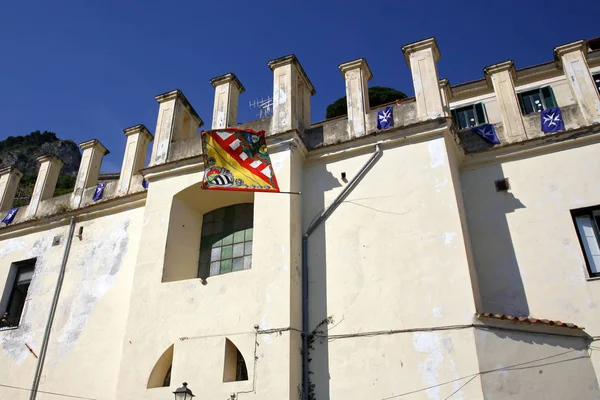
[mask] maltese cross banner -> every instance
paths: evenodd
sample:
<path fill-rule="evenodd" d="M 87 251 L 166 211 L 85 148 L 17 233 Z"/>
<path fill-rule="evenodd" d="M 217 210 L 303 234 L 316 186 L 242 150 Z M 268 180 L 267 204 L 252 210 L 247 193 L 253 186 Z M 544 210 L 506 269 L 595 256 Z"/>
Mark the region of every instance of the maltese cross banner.
<path fill-rule="evenodd" d="M 232 190 L 262 192 L 280 192 L 267 149 L 264 131 L 257 132 L 250 130 L 228 128 L 206 131 L 202 132 L 202 146 L 205 170 L 202 187 L 205 189 L 216 190 Z"/>

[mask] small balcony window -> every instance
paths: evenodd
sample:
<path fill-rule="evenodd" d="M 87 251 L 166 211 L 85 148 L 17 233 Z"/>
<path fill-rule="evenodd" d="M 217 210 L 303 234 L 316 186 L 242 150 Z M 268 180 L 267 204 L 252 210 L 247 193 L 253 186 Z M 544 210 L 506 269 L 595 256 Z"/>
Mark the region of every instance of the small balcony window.
<path fill-rule="evenodd" d="M 452 115 L 455 122 L 460 129 L 465 129 L 472 128 L 477 126 L 482 125 L 487 123 L 485 108 L 482 102 L 470 105 L 452 110 Z"/>
<path fill-rule="evenodd" d="M 558 107 L 552 89 L 549 85 L 538 89 L 518 93 L 518 97 L 522 113 L 526 115 L 534 113 L 539 113 L 548 108 Z"/>
<path fill-rule="evenodd" d="M 29 287 L 33 276 L 36 259 L 31 259 L 12 264 L 9 272 L 9 276 L 2 299 L 2 314 L 0 314 L 0 329 L 5 328 L 18 327 L 25 304 Z"/>
<path fill-rule="evenodd" d="M 593 79 L 597 89 L 600 94 L 600 74 L 595 74 L 597 75 L 593 75 Z"/>
<path fill-rule="evenodd" d="M 571 211 L 586 263 L 588 271 L 590 277 L 600 277 L 600 206 L 581 209 Z"/>

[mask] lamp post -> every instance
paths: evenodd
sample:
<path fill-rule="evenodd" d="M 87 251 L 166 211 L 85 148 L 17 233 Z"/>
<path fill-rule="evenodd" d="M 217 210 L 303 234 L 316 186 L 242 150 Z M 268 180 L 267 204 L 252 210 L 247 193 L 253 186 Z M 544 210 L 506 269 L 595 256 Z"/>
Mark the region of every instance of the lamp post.
<path fill-rule="evenodd" d="M 177 389 L 173 392 L 175 397 L 175 400 L 190 400 L 195 396 L 189 388 L 187 388 L 187 382 L 183 382 L 182 386 Z"/>

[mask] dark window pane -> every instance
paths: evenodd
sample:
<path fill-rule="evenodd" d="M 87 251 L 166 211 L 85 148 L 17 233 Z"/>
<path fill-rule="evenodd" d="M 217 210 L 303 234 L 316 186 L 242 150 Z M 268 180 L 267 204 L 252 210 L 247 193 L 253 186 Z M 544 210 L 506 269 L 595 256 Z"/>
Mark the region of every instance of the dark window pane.
<path fill-rule="evenodd" d="M 485 113 L 483 103 L 478 103 L 474 105 L 476 113 L 477 119 L 477 124 L 480 125 L 485 124 L 487 123 L 487 119 Z"/>
<path fill-rule="evenodd" d="M 599 92 L 600 92 L 600 74 L 596 75 L 594 75 L 593 78 L 596 86 Z"/>
<path fill-rule="evenodd" d="M 523 104 L 522 104 L 526 114 L 530 114 L 536 112 L 541 112 L 543 109 L 543 105 L 541 96 L 540 91 L 536 89 L 537 90 L 522 93 L 521 96 Z"/>
<path fill-rule="evenodd" d="M 456 109 L 454 113 L 456 115 L 457 119 L 456 123 L 460 129 L 465 129 L 475 127 L 477 124 L 474 110 L 473 106 L 469 106 L 457 109 Z"/>
<path fill-rule="evenodd" d="M 248 376 L 247 369 L 245 362 L 241 354 L 238 349 L 237 351 L 236 376 L 236 381 L 243 381 L 248 380 Z"/>
<path fill-rule="evenodd" d="M 552 108 L 556 107 L 556 103 L 554 97 L 552 88 L 550 86 L 546 86 L 541 89 L 542 94 L 544 101 L 545 108 Z"/>

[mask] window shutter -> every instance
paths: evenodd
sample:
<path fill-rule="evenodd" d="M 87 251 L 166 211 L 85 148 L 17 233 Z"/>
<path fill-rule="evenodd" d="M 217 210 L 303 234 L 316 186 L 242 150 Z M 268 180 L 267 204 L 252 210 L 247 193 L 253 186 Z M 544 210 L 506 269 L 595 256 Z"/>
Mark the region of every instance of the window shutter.
<path fill-rule="evenodd" d="M 524 101 L 521 93 L 518 93 L 517 95 L 522 114 L 525 115 L 526 115 L 526 110 L 524 105 Z"/>
<path fill-rule="evenodd" d="M 455 109 L 453 109 L 452 111 L 451 109 L 452 118 L 453 118 L 455 123 L 458 127 L 459 124 L 458 121 L 458 117 Z"/>
<path fill-rule="evenodd" d="M 485 107 L 483 103 L 476 103 L 474 106 L 477 119 L 477 124 L 480 125 L 486 124 L 487 122 Z"/>
<path fill-rule="evenodd" d="M 541 89 L 541 93 L 543 98 L 544 104 L 546 108 L 552 108 L 557 107 L 552 88 L 550 86 L 546 86 L 542 88 Z"/>

